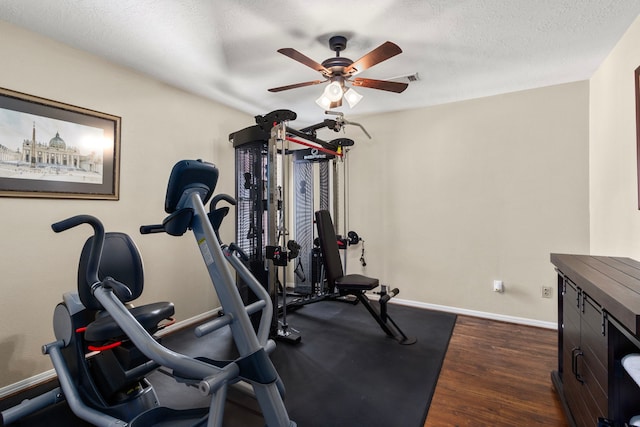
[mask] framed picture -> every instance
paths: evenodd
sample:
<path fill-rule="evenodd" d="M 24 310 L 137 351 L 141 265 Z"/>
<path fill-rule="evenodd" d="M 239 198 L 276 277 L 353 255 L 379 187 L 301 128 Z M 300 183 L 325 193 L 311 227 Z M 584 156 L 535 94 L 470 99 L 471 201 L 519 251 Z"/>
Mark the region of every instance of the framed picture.
<path fill-rule="evenodd" d="M 637 147 L 637 161 L 638 183 L 638 209 L 640 209 L 640 66 L 635 71 L 635 90 L 636 112 L 636 125 Z"/>
<path fill-rule="evenodd" d="M 119 175 L 121 118 L 114 116 L 6 89 L 0 88 L 0 196 L 19 197 L 97 199 L 119 200 Z"/>

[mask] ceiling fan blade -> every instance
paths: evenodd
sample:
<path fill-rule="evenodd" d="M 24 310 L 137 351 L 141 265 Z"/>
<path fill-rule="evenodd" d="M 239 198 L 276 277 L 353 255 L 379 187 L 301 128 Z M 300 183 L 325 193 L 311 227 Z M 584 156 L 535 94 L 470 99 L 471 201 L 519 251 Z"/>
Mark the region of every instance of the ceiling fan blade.
<path fill-rule="evenodd" d="M 292 48 L 283 48 L 278 50 L 278 52 L 307 66 L 327 76 L 331 75 L 331 71 L 329 70 L 319 63 L 308 57 L 296 50 Z"/>
<path fill-rule="evenodd" d="M 362 57 L 344 69 L 344 74 L 352 75 L 367 69 L 396 55 L 402 53 L 402 49 L 393 42 L 387 41 Z"/>
<path fill-rule="evenodd" d="M 294 84 L 279 87 L 268 89 L 269 92 L 278 92 L 296 88 L 314 85 L 323 83 L 327 81 L 328 80 L 313 80 L 315 81 L 311 81 Z"/>
<path fill-rule="evenodd" d="M 364 78 L 355 78 L 352 82 L 353 86 L 363 87 L 388 91 L 397 93 L 401 93 L 408 87 L 407 83 L 396 82 L 390 81 L 370 79 Z"/>

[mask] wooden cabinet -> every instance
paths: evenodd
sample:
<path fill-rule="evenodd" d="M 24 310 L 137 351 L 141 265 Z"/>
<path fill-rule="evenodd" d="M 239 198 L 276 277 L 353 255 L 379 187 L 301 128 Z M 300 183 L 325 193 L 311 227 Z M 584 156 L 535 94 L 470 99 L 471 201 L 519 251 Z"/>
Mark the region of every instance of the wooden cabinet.
<path fill-rule="evenodd" d="M 562 355 L 564 371 L 562 373 L 562 380 L 568 405 L 578 425 L 590 425 L 590 420 L 596 420 L 601 417 L 605 418 L 608 414 L 608 389 L 607 366 L 608 362 L 606 328 L 601 307 L 582 290 L 565 277 L 563 281 L 563 308 L 564 318 Z"/>
<path fill-rule="evenodd" d="M 640 352 L 640 263 L 627 258 L 595 257 L 591 256 L 552 254 L 551 259 L 558 273 L 558 370 L 552 373 L 552 380 L 561 398 L 570 424 L 576 426 L 598 426 L 598 419 L 607 419 L 612 425 L 623 426 L 634 416 L 640 414 L 640 388 L 623 368 L 621 361 L 624 356 Z"/>

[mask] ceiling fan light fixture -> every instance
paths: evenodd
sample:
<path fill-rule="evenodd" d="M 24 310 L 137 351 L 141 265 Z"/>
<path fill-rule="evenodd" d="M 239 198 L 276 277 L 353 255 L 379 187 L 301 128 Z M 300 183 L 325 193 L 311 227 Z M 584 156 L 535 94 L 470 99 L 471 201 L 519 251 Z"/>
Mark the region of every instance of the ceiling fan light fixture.
<path fill-rule="evenodd" d="M 332 102 L 324 93 L 315 101 L 318 106 L 323 109 L 329 109 L 332 103 Z"/>
<path fill-rule="evenodd" d="M 342 82 L 334 81 L 325 87 L 322 95 L 316 100 L 316 104 L 325 110 L 342 106 L 342 100 L 344 93 L 345 89 Z"/>
<path fill-rule="evenodd" d="M 315 80 L 268 89 L 271 92 L 276 92 L 319 84 L 327 81 L 331 81 L 324 89 L 323 93 L 315 102 L 323 109 L 338 107 L 342 105 L 342 101 L 345 97 L 351 109 L 361 100 L 362 96 L 344 84 L 348 82 L 355 86 L 381 90 L 398 93 L 402 92 L 407 88 L 408 83 L 394 81 L 359 78 L 352 79 L 353 76 L 401 53 L 402 49 L 393 42 L 387 41 L 355 61 L 339 55 L 346 48 L 347 40 L 345 36 L 332 36 L 329 41 L 329 48 L 335 52 L 335 57 L 329 58 L 319 63 L 296 50 L 292 48 L 281 48 L 278 52 L 322 74 L 323 80 Z"/>
<path fill-rule="evenodd" d="M 344 97 L 348 103 L 350 108 L 354 108 L 362 99 L 364 97 L 352 88 L 350 88 L 345 92 Z"/>
<path fill-rule="evenodd" d="M 334 81 L 327 85 L 322 96 L 326 96 L 331 102 L 335 102 L 339 101 L 342 97 L 344 92 L 343 87 L 338 81 Z"/>

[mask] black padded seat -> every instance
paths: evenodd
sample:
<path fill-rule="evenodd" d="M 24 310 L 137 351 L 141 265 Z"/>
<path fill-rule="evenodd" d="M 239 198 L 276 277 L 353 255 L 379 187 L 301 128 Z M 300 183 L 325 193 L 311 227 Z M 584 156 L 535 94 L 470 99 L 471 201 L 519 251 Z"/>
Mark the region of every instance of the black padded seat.
<path fill-rule="evenodd" d="M 99 278 L 111 277 L 124 285 L 131 293 L 126 297 L 118 296 L 124 304 L 136 299 L 142 294 L 144 286 L 144 276 L 142 259 L 137 247 L 129 235 L 117 232 L 107 232 L 105 236 L 99 268 Z M 86 341 L 98 343 L 122 337 L 124 333 L 112 318 L 102 307 L 91 291 L 92 284 L 87 281 L 86 276 L 93 238 L 91 236 L 86 242 L 81 253 L 78 271 L 78 293 L 82 303 L 88 309 L 95 310 L 98 314 L 95 320 L 86 326 L 84 336 Z M 158 329 L 158 323 L 173 316 L 175 309 L 172 302 L 158 302 L 131 308 L 130 312 L 147 331 L 154 332 Z"/>
<path fill-rule="evenodd" d="M 132 308 L 129 311 L 146 330 L 151 331 L 155 330 L 159 322 L 174 315 L 175 311 L 174 303 L 169 302 L 158 302 Z M 126 335 L 109 314 L 105 314 L 89 324 L 86 329 L 84 334 L 87 341 L 96 342 L 102 342 Z"/>
<path fill-rule="evenodd" d="M 342 293 L 346 293 L 352 291 L 366 291 L 374 289 L 380 284 L 378 278 L 373 278 L 358 274 L 352 274 L 344 275 L 344 273 L 338 247 L 337 238 L 331 218 L 330 213 L 326 210 L 320 210 L 315 213 L 316 223 L 321 251 L 325 268 L 326 277 L 329 287 L 332 291 L 337 288 Z"/>
<path fill-rule="evenodd" d="M 366 291 L 374 289 L 379 285 L 379 279 L 373 278 L 358 274 L 348 274 L 336 279 L 335 280 L 335 284 L 338 290 L 362 290 Z"/>

